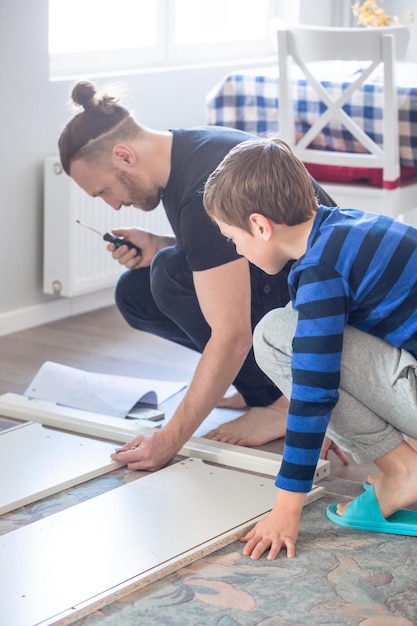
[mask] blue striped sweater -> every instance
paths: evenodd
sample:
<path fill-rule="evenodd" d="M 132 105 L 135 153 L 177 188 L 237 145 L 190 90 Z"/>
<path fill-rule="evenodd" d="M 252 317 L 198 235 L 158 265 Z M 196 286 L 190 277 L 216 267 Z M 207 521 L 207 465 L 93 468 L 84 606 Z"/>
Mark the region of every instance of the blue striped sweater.
<path fill-rule="evenodd" d="M 299 316 L 293 343 L 292 373 L 293 383 L 282 464 L 275 483 L 278 487 L 294 492 L 308 492 L 311 487 L 323 440 L 333 407 L 337 404 L 343 334 L 346 324 L 379 337 L 393 345 L 407 350 L 417 357 L 417 229 L 382 215 L 351 209 L 328 208 L 320 206 L 309 237 L 306 254 L 294 263 L 288 279 L 292 303 Z"/>

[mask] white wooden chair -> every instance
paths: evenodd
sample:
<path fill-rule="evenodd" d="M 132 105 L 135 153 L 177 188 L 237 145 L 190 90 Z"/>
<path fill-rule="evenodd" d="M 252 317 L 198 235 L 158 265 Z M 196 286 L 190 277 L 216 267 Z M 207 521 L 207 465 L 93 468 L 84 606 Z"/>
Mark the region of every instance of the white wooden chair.
<path fill-rule="evenodd" d="M 398 106 L 396 83 L 396 61 L 404 56 L 409 41 L 409 30 L 403 26 L 378 28 L 335 28 L 300 25 L 278 27 L 279 97 L 279 136 L 289 143 L 295 152 L 307 166 L 313 164 L 316 171 L 321 169 L 316 166 L 327 166 L 336 169 L 341 166 L 340 174 L 348 168 L 366 168 L 362 171 L 382 169 L 382 183 L 380 187 L 359 183 L 327 182 L 315 174 L 312 167 L 312 173 L 340 205 L 366 209 L 400 218 L 410 209 L 417 207 L 417 181 L 402 184 L 400 172 Z M 342 108 L 372 74 L 377 67 L 383 74 L 383 120 L 382 124 L 383 146 L 378 146 Z M 296 137 L 293 88 L 291 84 L 291 73 L 295 67 L 319 95 L 321 100 L 327 107 L 312 124 L 305 134 Z M 336 95 L 323 86 L 316 73 L 320 65 L 317 61 L 359 61 L 364 69 L 356 74 L 347 88 Z M 350 133 L 361 146 L 362 153 L 322 149 L 311 149 L 310 144 L 330 122 L 335 121 Z"/>

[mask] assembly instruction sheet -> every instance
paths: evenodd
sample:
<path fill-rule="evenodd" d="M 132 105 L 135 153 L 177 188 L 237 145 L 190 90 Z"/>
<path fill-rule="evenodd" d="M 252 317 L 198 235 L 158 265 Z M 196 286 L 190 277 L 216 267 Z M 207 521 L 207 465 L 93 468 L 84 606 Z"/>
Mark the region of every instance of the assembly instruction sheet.
<path fill-rule="evenodd" d="M 27 397 L 50 401 L 66 406 L 111 416 L 124 418 L 134 406 L 140 403 L 155 407 L 186 387 L 186 383 L 177 381 L 168 381 L 95 373 L 49 361 L 46 361 L 41 367 L 29 385 L 24 393 Z"/>

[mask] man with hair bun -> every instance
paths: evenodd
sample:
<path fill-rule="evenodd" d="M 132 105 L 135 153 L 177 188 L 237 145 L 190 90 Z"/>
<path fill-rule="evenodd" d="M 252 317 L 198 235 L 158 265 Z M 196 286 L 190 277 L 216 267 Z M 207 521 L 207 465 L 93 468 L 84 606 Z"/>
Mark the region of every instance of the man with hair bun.
<path fill-rule="evenodd" d="M 206 436 L 220 441 L 251 446 L 256 446 L 283 436 L 289 402 L 255 363 L 252 348 L 252 329 L 269 310 L 285 305 L 289 299 L 287 284 L 288 267 L 271 277 L 238 255 L 206 213 L 202 203 L 205 181 L 232 147 L 252 137 L 234 128 L 200 127 L 188 129 L 152 130 L 138 123 L 116 98 L 107 94 L 99 95 L 92 83 L 83 81 L 76 84 L 72 93 L 73 102 L 83 108 L 67 124 L 59 139 L 60 158 L 65 171 L 89 196 L 99 196 L 115 210 L 132 205 L 144 211 L 152 211 L 162 202 L 175 236 L 160 236 L 135 227 L 114 229 L 113 233 L 131 242 L 142 251 L 140 257 L 133 248 L 108 246 L 113 258 L 128 269 L 118 280 L 115 296 L 117 306 L 129 325 L 200 352 L 201 357 L 187 392 L 169 422 L 160 429 L 137 437 L 112 456 L 126 463 L 130 469 L 154 470 L 166 464 L 179 450 L 216 406 L 242 409 L 242 416 L 211 431 Z M 334 202 L 316 182 L 311 182 L 322 205 L 335 206 Z M 225 393 L 233 383 L 237 393 L 226 399 Z"/>

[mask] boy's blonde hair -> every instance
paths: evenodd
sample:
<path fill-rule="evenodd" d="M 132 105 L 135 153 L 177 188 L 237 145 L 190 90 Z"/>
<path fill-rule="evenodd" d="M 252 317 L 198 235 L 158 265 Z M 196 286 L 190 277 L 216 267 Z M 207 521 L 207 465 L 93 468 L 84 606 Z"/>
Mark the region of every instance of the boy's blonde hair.
<path fill-rule="evenodd" d="M 254 213 L 262 214 L 278 224 L 296 225 L 305 222 L 312 217 L 318 206 L 312 181 L 304 165 L 285 142 L 277 138 L 247 140 L 232 148 L 206 182 L 204 193 L 204 204 L 208 214 L 232 226 L 236 226 L 250 233 L 249 216 Z"/>

